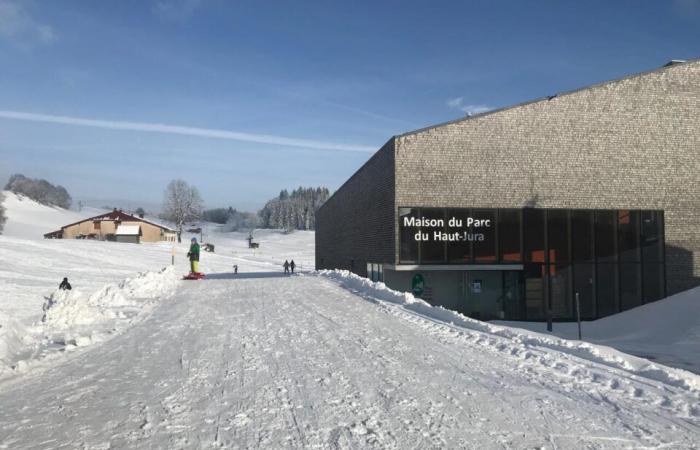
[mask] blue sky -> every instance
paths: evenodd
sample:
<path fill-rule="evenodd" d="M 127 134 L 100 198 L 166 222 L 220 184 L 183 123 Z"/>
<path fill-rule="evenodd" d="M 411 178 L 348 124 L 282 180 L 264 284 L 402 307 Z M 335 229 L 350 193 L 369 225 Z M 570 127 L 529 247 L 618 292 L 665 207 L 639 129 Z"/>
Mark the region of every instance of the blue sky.
<path fill-rule="evenodd" d="M 285 187 L 326 185 L 333 191 L 393 135 L 487 109 L 496 108 L 657 67 L 672 59 L 700 58 L 700 0 L 638 1 L 352 1 L 125 0 L 109 2 L 74 1 L 0 0 L 0 182 L 15 171 L 67 186 L 75 200 L 156 208 L 161 201 L 166 183 L 179 177 L 197 186 L 209 207 L 226 206 L 255 210 Z"/>

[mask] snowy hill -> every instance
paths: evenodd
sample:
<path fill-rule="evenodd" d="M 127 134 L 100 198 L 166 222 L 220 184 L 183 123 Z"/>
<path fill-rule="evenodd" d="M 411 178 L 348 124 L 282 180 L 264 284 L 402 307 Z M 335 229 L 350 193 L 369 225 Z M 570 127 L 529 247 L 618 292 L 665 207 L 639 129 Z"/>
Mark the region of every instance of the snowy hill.
<path fill-rule="evenodd" d="M 79 212 L 43 205 L 27 197 L 8 191 L 3 191 L 5 199 L 3 203 L 7 211 L 7 220 L 3 232 L 4 236 L 28 239 L 42 239 L 44 234 L 58 229 L 62 226 L 75 222 L 81 219 L 99 214 L 106 211 L 88 208 L 79 213 Z"/>

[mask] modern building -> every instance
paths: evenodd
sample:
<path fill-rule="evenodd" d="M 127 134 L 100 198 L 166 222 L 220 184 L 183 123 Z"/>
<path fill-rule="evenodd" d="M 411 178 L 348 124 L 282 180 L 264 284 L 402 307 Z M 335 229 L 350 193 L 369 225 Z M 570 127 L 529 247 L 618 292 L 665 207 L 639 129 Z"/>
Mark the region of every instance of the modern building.
<path fill-rule="evenodd" d="M 91 239 L 133 243 L 166 241 L 175 242 L 177 235 L 176 231 L 166 226 L 115 209 L 111 212 L 92 217 L 64 226 L 59 230 L 44 235 L 45 238 L 72 239 Z"/>
<path fill-rule="evenodd" d="M 575 320 L 577 299 L 582 318 L 593 319 L 613 314 L 700 285 L 700 59 L 686 62 L 674 61 L 659 69 L 394 136 L 333 194 L 317 213 L 316 262 L 317 269 L 343 269 L 384 282 L 394 289 L 412 292 L 430 302 L 482 319 L 531 320 Z"/>

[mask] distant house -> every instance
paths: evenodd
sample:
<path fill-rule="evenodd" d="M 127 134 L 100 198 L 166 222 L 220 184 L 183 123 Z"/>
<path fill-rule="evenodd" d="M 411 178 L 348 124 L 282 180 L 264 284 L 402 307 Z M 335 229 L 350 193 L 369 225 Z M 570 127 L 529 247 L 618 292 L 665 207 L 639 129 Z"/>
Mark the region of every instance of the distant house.
<path fill-rule="evenodd" d="M 175 242 L 177 235 L 176 231 L 163 225 L 115 209 L 111 212 L 92 217 L 64 226 L 59 230 L 44 234 L 44 238 L 51 239 L 88 239 L 135 243 L 164 241 Z"/>

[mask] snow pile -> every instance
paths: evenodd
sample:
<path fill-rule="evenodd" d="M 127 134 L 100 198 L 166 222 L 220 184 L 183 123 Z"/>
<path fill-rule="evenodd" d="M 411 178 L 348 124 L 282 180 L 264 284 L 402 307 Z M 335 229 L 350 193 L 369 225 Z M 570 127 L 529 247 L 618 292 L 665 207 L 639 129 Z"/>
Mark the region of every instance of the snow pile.
<path fill-rule="evenodd" d="M 19 353 L 24 347 L 26 343 L 27 331 L 22 325 L 12 319 L 7 315 L 0 311 L 0 374 L 5 370 L 11 366 L 13 356 Z"/>
<path fill-rule="evenodd" d="M 47 298 L 43 306 L 44 315 L 41 319 L 44 323 L 57 328 L 100 323 L 110 319 L 125 318 L 138 312 L 138 309 L 148 304 L 144 300 L 167 297 L 174 292 L 178 278 L 172 266 L 157 272 L 147 272 L 138 274 L 135 278 L 128 279 L 116 284 L 109 284 L 91 295 L 86 295 L 78 290 L 56 290 L 51 296 Z M 129 307 L 137 309 L 129 311 Z"/>
<path fill-rule="evenodd" d="M 700 287 L 611 316 L 582 324 L 583 340 L 608 346 L 664 364 L 686 369 L 700 374 Z M 554 323 L 553 334 L 568 339 L 577 339 L 577 325 L 573 323 Z M 546 325 L 541 323 L 527 322 L 497 322 L 506 326 L 522 328 L 537 332 L 545 332 Z"/>
<path fill-rule="evenodd" d="M 504 326 L 494 325 L 469 318 L 458 313 L 439 306 L 433 306 L 409 293 L 394 291 L 381 282 L 373 282 L 368 279 L 343 270 L 324 270 L 317 273 L 338 283 L 343 287 L 364 298 L 375 303 L 379 301 L 388 302 L 427 318 L 454 325 L 463 329 L 474 331 L 493 337 L 503 338 L 515 344 L 516 348 L 503 344 L 502 340 L 496 339 L 478 341 L 482 344 L 495 346 L 511 354 L 516 353 L 526 359 L 539 356 L 531 351 L 543 350 L 563 352 L 577 358 L 595 362 L 639 376 L 692 391 L 700 392 L 700 376 L 683 370 L 664 366 L 645 359 L 626 354 L 612 348 L 580 341 L 575 341 Z M 548 358 L 543 357 L 543 363 Z"/>

